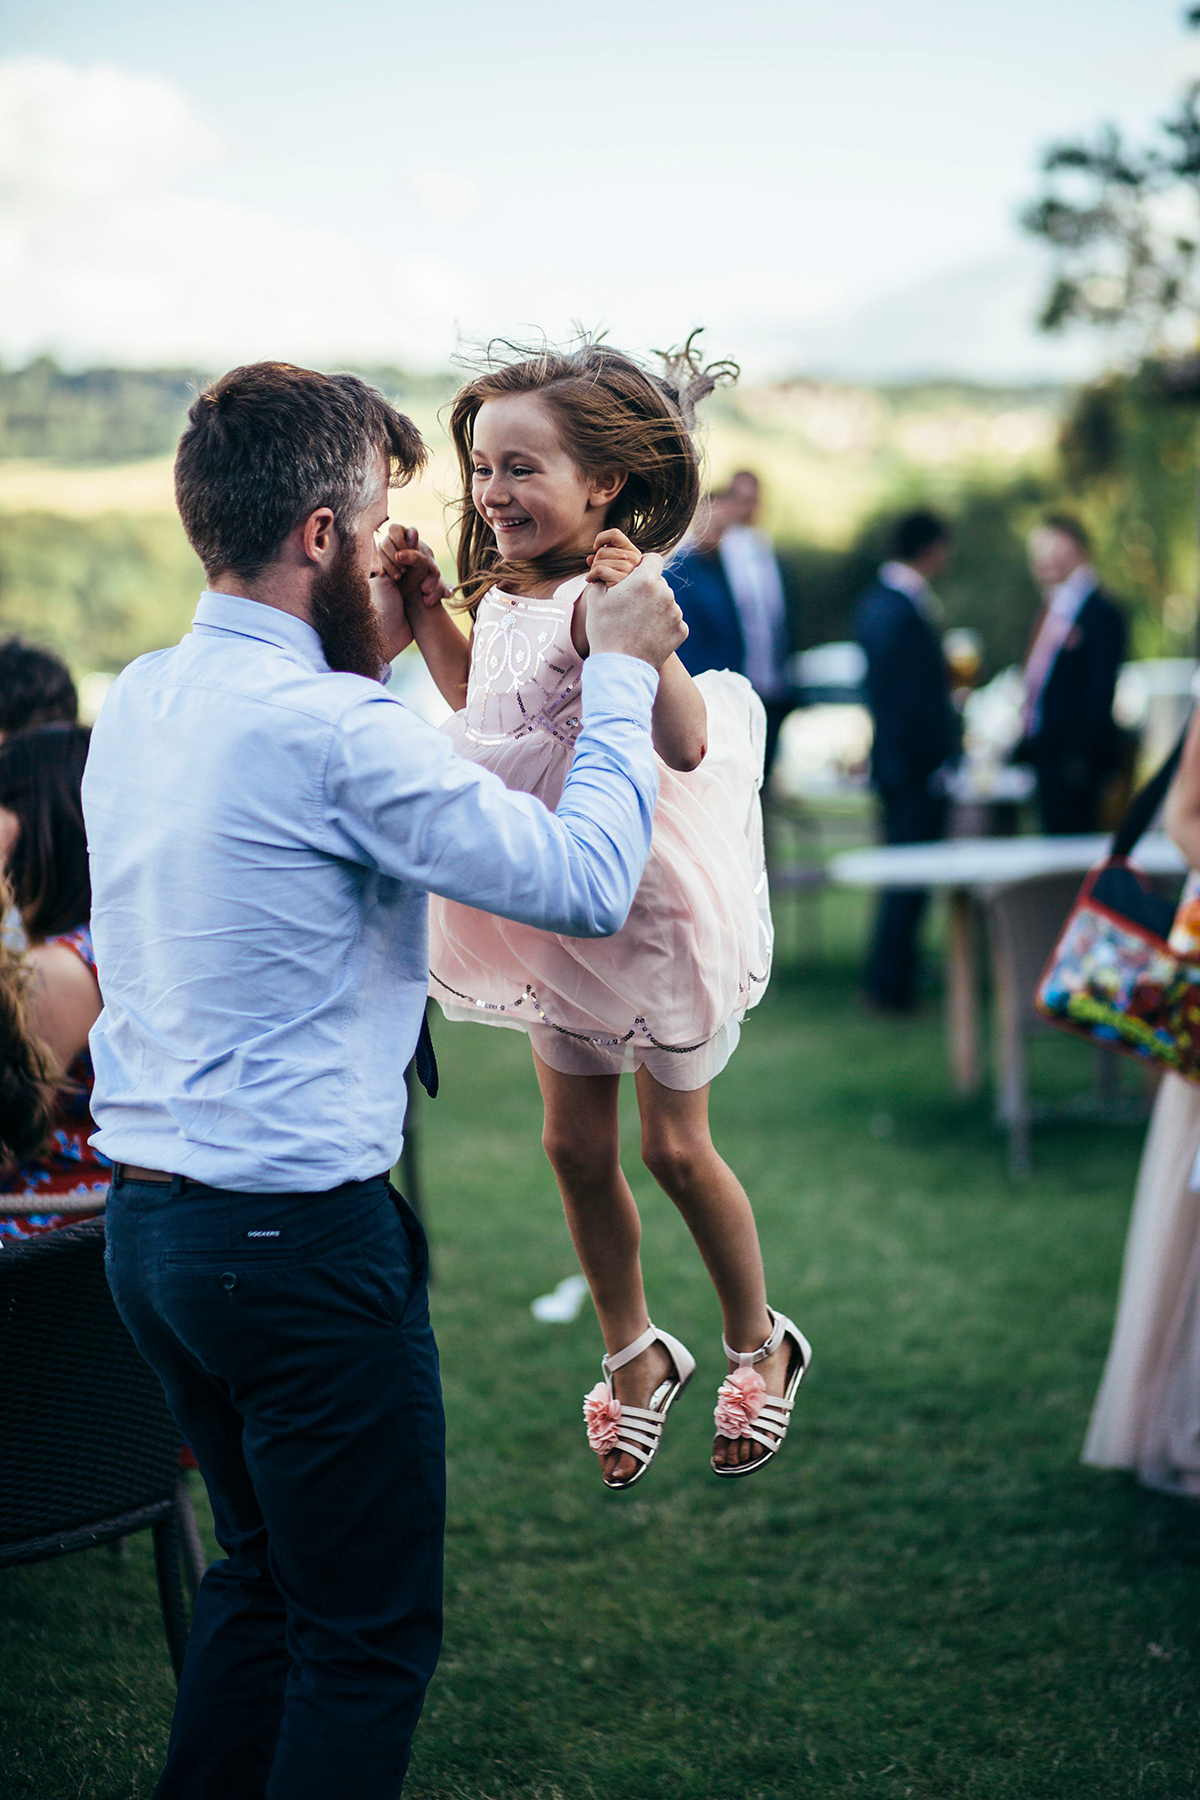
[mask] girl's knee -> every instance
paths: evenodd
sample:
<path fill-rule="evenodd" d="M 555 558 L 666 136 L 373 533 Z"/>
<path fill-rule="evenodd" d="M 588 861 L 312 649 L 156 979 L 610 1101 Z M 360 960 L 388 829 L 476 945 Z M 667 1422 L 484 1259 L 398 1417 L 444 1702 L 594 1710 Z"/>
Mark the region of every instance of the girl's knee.
<path fill-rule="evenodd" d="M 609 1134 L 598 1134 L 582 1131 L 568 1123 L 546 1121 L 542 1135 L 542 1146 L 549 1162 L 559 1180 L 572 1187 L 613 1176 L 619 1161 L 617 1147 L 610 1141 Z"/>
<path fill-rule="evenodd" d="M 690 1187 L 702 1176 L 713 1154 L 711 1140 L 706 1132 L 657 1124 L 643 1132 L 642 1149 L 643 1162 L 656 1181 L 669 1192 Z"/>

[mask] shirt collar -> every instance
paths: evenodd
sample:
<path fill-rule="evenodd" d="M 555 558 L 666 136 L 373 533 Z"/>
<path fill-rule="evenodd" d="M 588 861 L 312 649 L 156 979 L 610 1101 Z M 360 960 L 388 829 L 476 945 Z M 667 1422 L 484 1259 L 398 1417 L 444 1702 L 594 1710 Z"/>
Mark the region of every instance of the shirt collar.
<path fill-rule="evenodd" d="M 882 564 L 878 572 L 879 580 L 886 586 L 903 593 L 911 600 L 919 612 L 931 623 L 938 622 L 941 617 L 941 603 L 926 580 L 909 565 L 897 560 L 891 560 Z"/>
<path fill-rule="evenodd" d="M 204 631 L 219 631 L 267 643 L 297 655 L 317 672 L 328 672 L 328 666 L 318 633 L 310 624 L 273 606 L 241 596 L 206 590 L 200 596 L 192 625 Z"/>
<path fill-rule="evenodd" d="M 1048 597 L 1048 610 L 1059 617 L 1073 621 L 1097 584 L 1096 571 L 1088 564 L 1082 564 L 1067 579 L 1052 589 Z"/>

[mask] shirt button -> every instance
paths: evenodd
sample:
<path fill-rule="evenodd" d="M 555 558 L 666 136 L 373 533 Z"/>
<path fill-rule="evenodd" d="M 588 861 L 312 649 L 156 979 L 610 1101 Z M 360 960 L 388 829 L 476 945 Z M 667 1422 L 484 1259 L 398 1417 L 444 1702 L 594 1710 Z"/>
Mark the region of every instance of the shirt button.
<path fill-rule="evenodd" d="M 220 1284 L 225 1291 L 230 1294 L 237 1288 L 239 1280 L 238 1274 L 228 1271 L 220 1275 Z"/>

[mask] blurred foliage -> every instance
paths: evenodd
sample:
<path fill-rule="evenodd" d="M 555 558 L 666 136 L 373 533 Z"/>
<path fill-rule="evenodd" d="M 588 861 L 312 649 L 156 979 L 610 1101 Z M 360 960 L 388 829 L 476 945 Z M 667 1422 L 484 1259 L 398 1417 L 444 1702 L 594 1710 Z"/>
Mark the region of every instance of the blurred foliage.
<path fill-rule="evenodd" d="M 203 581 L 203 573 L 176 520 L 170 517 L 108 514 L 92 519 L 74 519 L 48 513 L 0 515 L 0 634 L 12 631 L 62 653 L 77 672 L 120 669 L 130 658 L 177 640 L 189 625 Z"/>
<path fill-rule="evenodd" d="M 55 458 L 75 464 L 121 462 L 173 451 L 185 421 L 188 408 L 208 376 L 193 370 L 91 369 L 76 373 L 63 372 L 51 358 L 41 357 L 22 370 L 0 371 L 0 458 Z M 393 399 L 442 397 L 452 386 L 448 375 L 417 376 L 393 365 L 356 370 Z"/>
<path fill-rule="evenodd" d="M 1065 408 L 1047 393 L 947 389 L 857 390 L 793 382 L 724 399 L 712 426 L 714 478 L 739 465 L 759 468 L 786 575 L 793 649 L 847 637 L 854 603 L 885 556 L 891 523 L 907 507 L 931 504 L 948 516 L 956 537 L 955 560 L 937 584 L 949 626 L 970 626 L 983 638 L 988 674 L 1021 657 L 1038 599 L 1026 569 L 1025 538 L 1046 509 L 1074 510 L 1093 533 L 1101 578 L 1131 609 L 1133 650 L 1140 655 L 1191 653 L 1196 625 L 1196 411 L 1172 391 L 1171 366 L 1151 361 L 1080 390 Z M 189 622 L 203 578 L 173 513 L 132 508 L 65 516 L 73 495 L 67 470 L 62 512 L 54 511 L 60 464 L 162 455 L 174 445 L 190 389 L 186 373 L 101 370 L 70 377 L 42 361 L 19 373 L 0 373 L 0 457 L 39 458 L 19 475 L 22 496 L 0 511 L 0 632 L 13 630 L 63 651 L 77 672 L 118 669 L 133 656 L 176 640 Z M 450 388 L 450 376 L 416 378 L 395 367 L 361 371 L 410 410 L 437 444 L 436 406 Z M 112 472 L 113 507 L 144 488 L 142 460 Z M 436 486 L 452 477 L 443 469 L 428 482 L 426 531 L 436 537 Z"/>
<path fill-rule="evenodd" d="M 50 358 L 40 358 L 20 371 L 0 371 L 0 456 L 8 458 L 56 458 L 78 463 L 124 461 L 165 452 L 175 444 L 201 376 L 189 371 L 149 371 L 93 368 L 76 374 L 63 373 Z"/>

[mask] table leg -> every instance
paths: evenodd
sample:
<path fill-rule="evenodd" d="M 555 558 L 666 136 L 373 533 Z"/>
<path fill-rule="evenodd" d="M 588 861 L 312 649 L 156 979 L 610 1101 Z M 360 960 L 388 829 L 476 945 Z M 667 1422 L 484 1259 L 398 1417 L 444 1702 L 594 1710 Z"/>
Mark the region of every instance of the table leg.
<path fill-rule="evenodd" d="M 946 949 L 946 1011 L 947 1057 L 956 1092 L 966 1095 L 977 1093 L 981 1082 L 980 1025 L 980 1000 L 975 944 L 975 914 L 970 890 L 954 889 L 949 892 Z"/>

